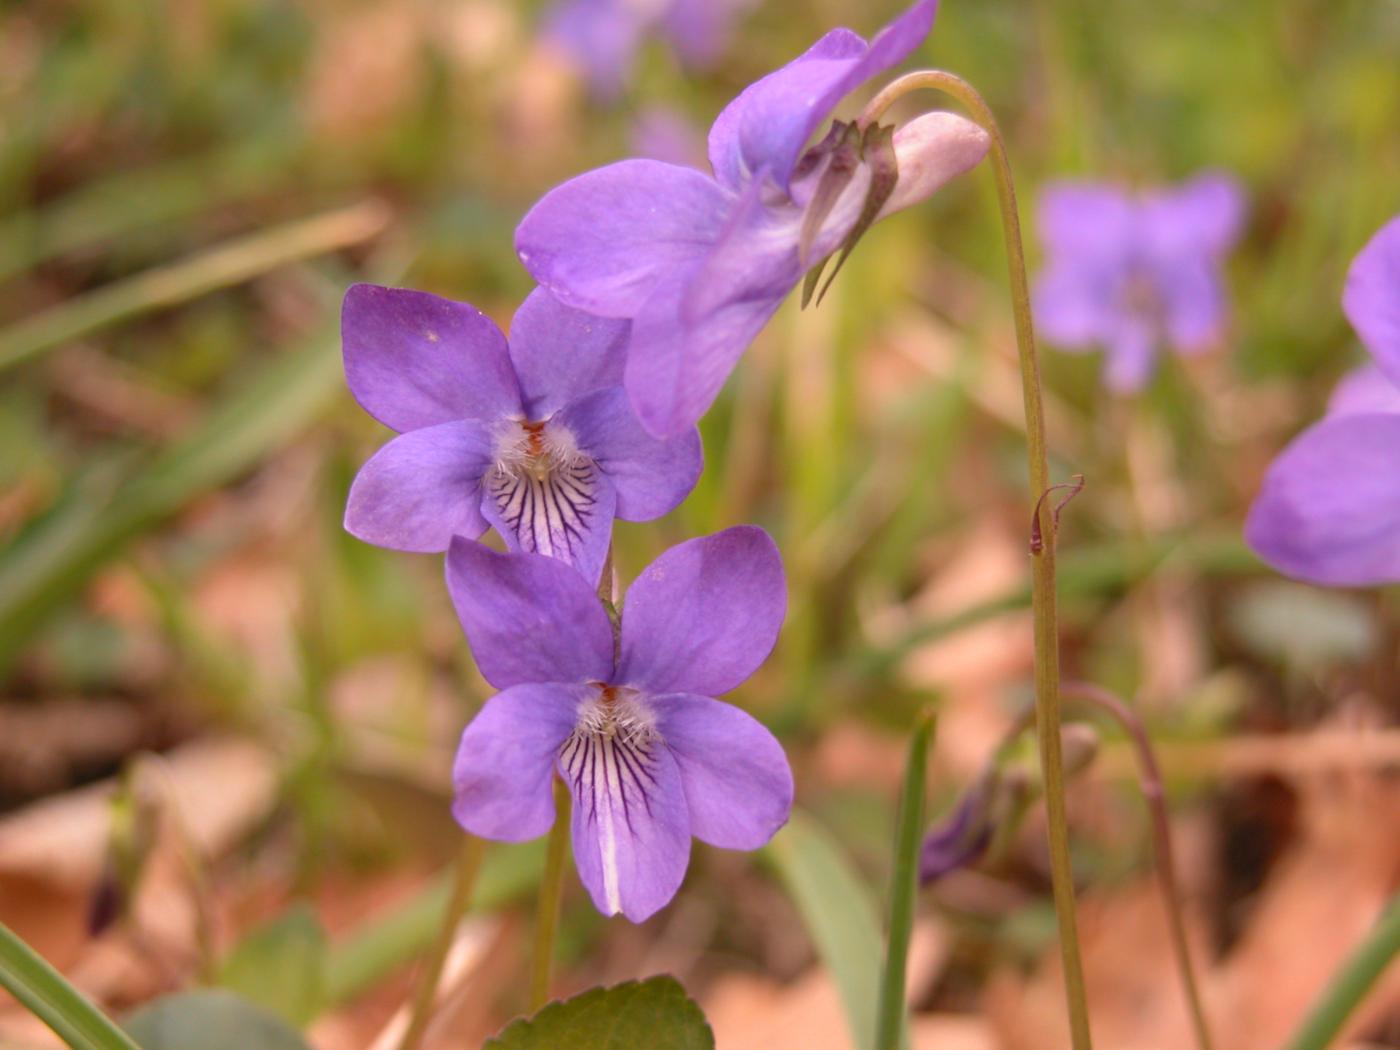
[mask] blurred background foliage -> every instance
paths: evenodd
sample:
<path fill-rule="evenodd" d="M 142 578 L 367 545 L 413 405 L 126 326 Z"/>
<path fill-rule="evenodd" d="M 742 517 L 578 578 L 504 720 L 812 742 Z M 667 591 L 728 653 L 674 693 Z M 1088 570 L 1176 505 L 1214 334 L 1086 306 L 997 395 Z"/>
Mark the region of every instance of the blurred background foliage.
<path fill-rule="evenodd" d="M 475 303 L 504 325 L 531 285 L 511 249 L 514 223 L 556 181 L 633 152 L 638 122 L 660 106 L 692 124 L 698 158 L 707 124 L 733 94 L 837 24 L 872 32 L 895 3 L 762 0 L 745 17 L 721 66 L 685 74 L 658 42 L 645 45 L 634 84 L 615 107 L 593 105 L 564 57 L 538 41 L 539 5 L 496 0 L 48 0 L 0 9 L 0 727 L 0 800 L 10 809 L 114 773 L 138 752 L 236 732 L 274 756 L 274 801 L 213 870 L 224 939 L 305 896 L 341 934 L 359 914 L 327 903 L 344 885 L 418 880 L 455 852 L 446 772 L 459 730 L 486 694 L 442 591 L 439 558 L 380 551 L 345 536 L 339 522 L 353 471 L 386 436 L 344 390 L 336 320 L 342 290 L 354 280 L 411 285 Z M 1202 749 L 1247 734 L 1305 734 L 1348 711 L 1364 724 L 1395 725 L 1397 611 L 1391 595 L 1336 595 L 1267 578 L 1237 537 L 1267 459 L 1323 406 L 1331 382 L 1360 357 L 1338 301 L 1350 257 L 1400 205 L 1400 4 L 1374 0 L 1109 3 L 1102 0 L 946 0 L 918 63 L 952 69 L 979 87 L 1004 122 L 1028 220 L 1043 181 L 1084 176 L 1151 185 L 1213 166 L 1237 173 L 1252 195 L 1248 236 L 1229 264 L 1235 317 L 1228 344 L 1204 360 L 1169 360 L 1146 395 L 1116 402 L 1098 384 L 1098 358 L 1045 354 L 1054 472 L 1089 479 L 1063 518 L 1065 667 L 1138 697 L 1160 740 L 1181 746 L 1179 802 L 1214 829 L 1215 852 L 1198 852 L 1217 950 L 1241 935 L 1248 902 L 1290 833 L 1296 790 L 1267 767 L 1231 781 Z M 784 306 L 703 424 L 708 470 L 690 500 L 659 524 L 618 524 L 618 562 L 624 582 L 670 543 L 744 521 L 773 532 L 788 562 L 792 609 L 777 655 L 735 698 L 781 732 L 798 769 L 799 803 L 832 832 L 869 886 L 884 885 L 900 732 L 930 696 L 942 706 L 934 813 L 971 778 L 1027 694 L 1024 464 L 1002 251 L 990 176 L 979 170 L 868 235 L 819 310 Z M 769 866 L 703 849 L 670 916 L 636 931 L 603 923 L 571 887 L 565 934 L 576 984 L 660 961 L 704 978 L 734 970 L 796 975 L 812 949 Z M 936 905 L 958 933 L 928 1004 L 963 1007 L 1000 964 L 1031 965 L 1053 934 L 1040 849 L 1032 836 L 998 874 L 1008 899 L 977 885 Z M 1146 825 L 1118 781 L 1081 820 L 1079 864 L 1090 886 L 1144 877 Z M 82 955 L 81 918 L 65 913 L 57 932 L 25 929 L 69 960 Z M 534 854 L 504 852 L 499 900 L 529 884 Z M 344 1000 L 383 976 L 338 955 Z M 520 1003 L 507 984 L 495 1009 L 505 1017 Z M 903 116 L 938 102 L 919 96 L 900 104 Z"/>

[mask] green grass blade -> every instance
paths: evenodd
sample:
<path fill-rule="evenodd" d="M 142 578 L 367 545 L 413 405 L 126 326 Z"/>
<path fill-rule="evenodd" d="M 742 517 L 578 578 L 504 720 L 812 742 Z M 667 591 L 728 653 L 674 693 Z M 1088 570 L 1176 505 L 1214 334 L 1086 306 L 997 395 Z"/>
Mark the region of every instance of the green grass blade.
<path fill-rule="evenodd" d="M 13 996 L 57 1034 L 72 1050 L 139 1050 L 136 1044 L 40 956 L 4 925 L 0 922 L 0 982 Z"/>

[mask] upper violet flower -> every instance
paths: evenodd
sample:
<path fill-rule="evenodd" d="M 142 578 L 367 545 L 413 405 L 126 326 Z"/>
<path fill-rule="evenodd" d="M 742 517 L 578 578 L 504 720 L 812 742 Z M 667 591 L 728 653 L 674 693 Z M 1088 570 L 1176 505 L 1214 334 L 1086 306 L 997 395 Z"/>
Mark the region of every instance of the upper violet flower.
<path fill-rule="evenodd" d="M 656 33 L 666 40 L 683 63 L 694 68 L 706 68 L 718 60 L 728 40 L 731 24 L 754 0 L 560 0 L 548 14 L 543 35 L 558 44 L 579 63 L 595 96 L 606 101 L 618 96 L 631 73 L 637 48 L 648 33 Z"/>
<path fill-rule="evenodd" d="M 636 158 L 582 174 L 551 191 L 529 212 L 516 232 L 517 250 L 524 265 L 540 283 L 569 305 L 600 315 L 634 320 L 624 383 L 643 426 L 660 437 L 692 427 L 712 402 L 742 353 L 802 277 L 839 248 L 849 248 L 872 221 L 925 199 L 944 182 L 978 164 L 990 143 L 980 127 L 948 112 L 926 113 L 897 130 L 836 122 L 824 140 L 809 149 L 807 143 L 837 105 L 864 81 L 904 59 L 926 35 L 933 21 L 936 0 L 920 0 L 869 42 L 847 29 L 833 30 L 795 60 L 751 85 L 722 111 L 709 132 L 708 150 L 713 177 L 691 168 Z"/>
<path fill-rule="evenodd" d="M 447 584 L 480 671 L 501 692 L 489 700 L 464 731 L 454 768 L 454 816 L 467 831 L 487 838 L 518 842 L 542 835 L 556 819 L 550 786 L 556 771 L 573 795 L 572 838 L 578 873 L 600 911 L 641 922 L 672 899 L 687 869 L 691 835 L 723 848 L 754 849 L 767 842 L 788 818 L 794 793 L 791 773 L 781 747 L 769 731 L 738 708 L 711 698 L 744 682 L 771 653 L 784 615 L 787 597 L 780 558 L 771 538 L 757 527 L 736 527 L 674 547 L 650 565 L 629 589 L 616 638 L 608 614 L 583 579 L 554 560 L 525 554 L 504 555 L 462 540 L 454 541 L 447 558 Z"/>
<path fill-rule="evenodd" d="M 693 430 L 662 442 L 639 426 L 621 386 L 628 323 L 599 318 L 565 307 L 539 288 L 526 299 L 513 319 L 509 344 L 497 327 L 475 307 L 421 292 L 360 284 L 348 290 L 341 315 L 345 368 L 350 390 L 369 414 L 399 433 L 363 466 L 351 488 L 345 518 L 346 530 L 369 543 L 409 551 L 444 551 L 456 535 L 474 539 L 493 526 L 511 548 L 567 560 L 595 584 L 600 576 L 614 519 L 646 521 L 673 510 L 694 486 L 703 464 L 699 435 Z"/>
<path fill-rule="evenodd" d="M 1227 307 L 1220 271 L 1221 262 L 1240 235 L 1245 209 L 1243 192 L 1231 177 L 1218 173 L 1201 174 L 1178 186 L 1137 194 L 1103 183 L 1059 183 L 1044 191 L 1037 218 L 1048 261 L 1033 292 L 1035 322 L 1046 338 L 1070 351 L 1106 348 L 1106 384 L 1117 392 L 1136 392 L 1151 378 L 1160 344 L 1169 343 L 1182 355 L 1207 349 L 1220 340 Z"/>
<path fill-rule="evenodd" d="M 1400 216 L 1396 216 L 1374 236 L 1352 263 L 1343 297 L 1344 311 L 1374 360 L 1349 374 L 1335 390 L 1326 416 L 1296 438 L 1270 467 L 1244 528 L 1247 541 L 1268 563 L 1291 576 L 1320 584 L 1356 586 L 1400 582 L 1400 472 L 1396 465 L 1396 450 L 1400 448 Z"/>

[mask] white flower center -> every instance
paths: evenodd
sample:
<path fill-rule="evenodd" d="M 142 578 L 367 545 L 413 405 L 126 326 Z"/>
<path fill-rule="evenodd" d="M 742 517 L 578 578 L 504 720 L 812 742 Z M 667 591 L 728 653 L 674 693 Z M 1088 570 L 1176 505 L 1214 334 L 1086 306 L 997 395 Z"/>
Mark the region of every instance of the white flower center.
<path fill-rule="evenodd" d="M 573 433 L 560 423 L 548 420 L 541 422 L 522 420 L 510 423 L 497 434 L 494 448 L 495 464 L 486 479 L 486 490 L 495 504 L 501 520 L 524 551 L 574 561 L 583 554 L 586 534 L 596 525 L 599 472 L 595 461 L 579 448 Z"/>

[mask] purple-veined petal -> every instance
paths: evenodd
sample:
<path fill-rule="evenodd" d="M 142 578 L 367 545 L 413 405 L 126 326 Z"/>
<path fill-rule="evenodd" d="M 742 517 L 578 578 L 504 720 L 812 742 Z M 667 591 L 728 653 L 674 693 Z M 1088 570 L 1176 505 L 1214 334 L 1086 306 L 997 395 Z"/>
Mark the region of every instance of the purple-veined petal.
<path fill-rule="evenodd" d="M 1180 185 L 1146 194 L 1140 203 L 1140 220 L 1148 249 L 1159 257 L 1192 256 L 1214 259 L 1228 251 L 1239 238 L 1247 209 L 1244 191 L 1236 179 L 1224 172 L 1202 172 Z"/>
<path fill-rule="evenodd" d="M 1050 183 L 1041 191 L 1037 212 L 1038 231 L 1051 263 L 1062 263 L 1066 266 L 1126 267 L 1133 257 L 1138 226 L 1136 205 L 1123 190 L 1107 183 Z"/>
<path fill-rule="evenodd" d="M 780 556 L 769 534 L 754 526 L 740 526 L 680 544 L 664 553 L 638 577 L 626 594 L 622 621 L 620 662 L 616 680 L 654 695 L 675 692 L 717 696 L 742 683 L 764 662 L 775 644 L 786 609 L 786 587 Z"/>
<path fill-rule="evenodd" d="M 509 352 L 520 387 L 527 417 L 533 420 L 542 420 L 574 400 L 599 389 L 622 384 L 630 326 L 628 321 L 601 317 L 566 306 L 540 287 L 529 295 L 513 317 L 509 339 Z"/>
<path fill-rule="evenodd" d="M 672 899 L 683 879 L 689 861 L 690 833 L 685 797 L 677 764 L 659 737 L 585 732 L 582 726 L 562 748 L 558 766 L 573 795 L 572 837 L 575 859 L 580 877 L 600 912 L 606 915 L 622 914 L 635 923 L 644 921 Z"/>
<path fill-rule="evenodd" d="M 545 22 L 544 37 L 560 46 L 580 67 L 595 98 L 607 102 L 617 98 L 630 79 L 636 50 L 646 27 L 646 20 L 633 4 L 611 0 L 563 0 L 552 9 Z"/>
<path fill-rule="evenodd" d="M 1380 229 L 1356 257 L 1349 271 L 1343 297 L 1343 306 L 1348 318 L 1369 351 L 1394 382 L 1400 383 L 1400 216 L 1396 216 Z"/>
<path fill-rule="evenodd" d="M 780 744 L 767 728 L 738 707 L 706 697 L 680 693 L 650 698 L 657 715 L 657 727 L 678 764 L 689 813 L 691 834 L 712 845 L 732 849 L 756 849 L 767 842 L 790 816 L 794 790 L 791 769 Z"/>
<path fill-rule="evenodd" d="M 520 396 L 504 337 L 494 323 L 474 307 L 419 291 L 358 284 L 347 290 L 342 311 L 342 333 L 345 373 L 352 393 L 369 414 L 394 430 L 404 432 L 455 420 L 490 421 L 520 412 Z"/>
<path fill-rule="evenodd" d="M 480 512 L 480 480 L 492 462 L 492 440 L 485 427 L 475 421 L 461 420 L 410 431 L 394 438 L 365 463 L 351 485 L 344 522 L 346 530 L 361 540 L 387 548 L 419 552 L 445 551 L 456 534 L 474 540 L 488 527 Z"/>
<path fill-rule="evenodd" d="M 1350 371 L 1338 383 L 1329 400 L 1327 411 L 1329 415 L 1363 414 L 1370 413 L 1391 413 L 1400 414 L 1400 389 L 1384 370 L 1374 363 L 1368 363 Z"/>
<path fill-rule="evenodd" d="M 491 697 L 465 729 L 456 756 L 453 772 L 454 799 L 452 811 L 459 824 L 471 834 L 498 841 L 524 841 L 544 834 L 556 819 L 551 782 L 560 750 L 576 725 L 578 706 L 592 687 L 554 683 L 517 685 Z"/>
<path fill-rule="evenodd" d="M 869 44 L 848 29 L 830 31 L 802 55 L 748 87 L 722 111 L 712 127 L 708 143 L 711 163 L 719 182 L 736 190 L 763 168 L 785 189 L 800 153 L 813 134 L 845 96 L 869 78 L 905 59 L 928 34 L 936 11 L 936 0 L 919 0 L 877 34 Z"/>
<path fill-rule="evenodd" d="M 704 462 L 699 432 L 693 428 L 671 439 L 658 439 L 647 432 L 636 418 L 625 391 L 620 386 L 596 392 L 562 410 L 556 419 L 576 436 L 580 448 L 590 454 L 616 490 L 616 516 L 629 521 L 648 521 L 666 514 L 682 502 L 698 481 Z"/>
<path fill-rule="evenodd" d="M 492 468 L 483 481 L 482 514 L 503 538 L 509 550 L 547 556 L 572 566 L 589 584 L 598 585 L 610 540 L 616 509 L 616 491 L 611 480 L 590 458 L 579 456 L 570 462 L 558 464 L 540 474 L 527 470 L 507 472 Z"/>
<path fill-rule="evenodd" d="M 609 681 L 613 671 L 613 642 L 610 621 L 591 587 L 577 572 L 561 561 L 531 554 L 503 554 L 461 537 L 452 542 L 446 561 L 446 577 L 449 593 L 480 671 L 491 684 L 502 690 L 521 683 Z"/>
<path fill-rule="evenodd" d="M 522 263 L 535 279 L 565 304 L 604 316 L 622 318 L 635 316 L 661 277 L 702 257 L 720 235 L 730 210 L 732 196 L 704 174 L 691 168 L 634 158 L 585 173 L 549 191 L 527 214 L 516 231 L 516 249 Z"/>
<path fill-rule="evenodd" d="M 1244 532 L 1249 545 L 1266 561 L 1288 575 L 1314 583 L 1360 586 L 1400 581 L 1400 471 L 1395 468 L 1395 450 L 1400 447 L 1400 414 L 1360 414 L 1327 417 L 1298 436 L 1272 464 L 1249 514 Z"/>

